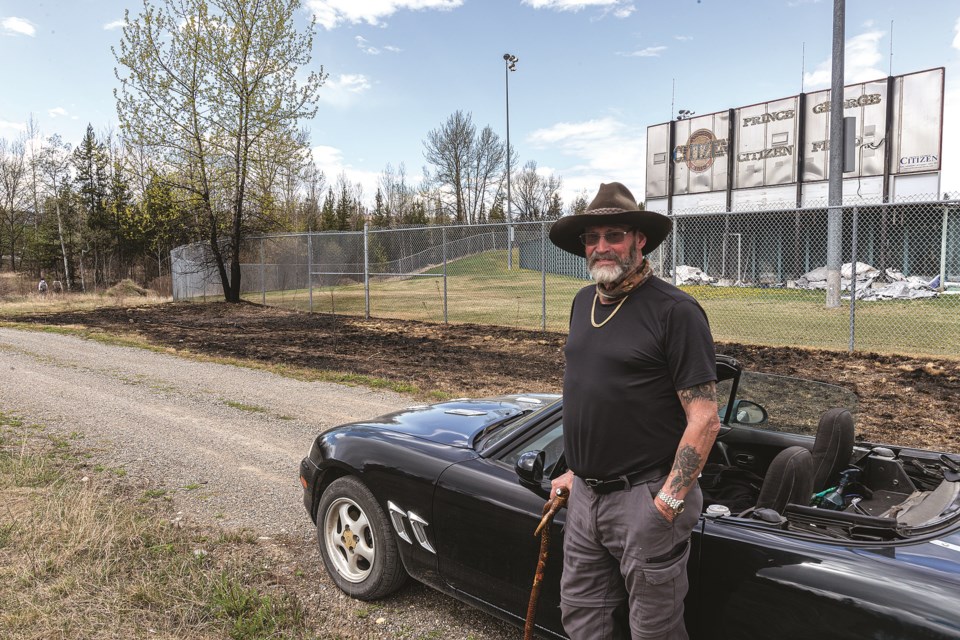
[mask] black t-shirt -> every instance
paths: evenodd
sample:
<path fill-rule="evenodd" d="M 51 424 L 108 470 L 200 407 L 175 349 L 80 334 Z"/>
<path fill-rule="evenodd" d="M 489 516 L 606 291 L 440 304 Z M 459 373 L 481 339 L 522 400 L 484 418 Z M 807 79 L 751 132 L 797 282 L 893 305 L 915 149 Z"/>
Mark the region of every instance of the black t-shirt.
<path fill-rule="evenodd" d="M 571 310 L 570 329 L 565 351 L 566 365 L 564 380 L 564 442 L 567 465 L 580 477 L 608 478 L 671 463 L 686 425 L 686 416 L 677 394 L 679 390 L 716 380 L 716 359 L 713 341 L 705 313 L 692 297 L 658 278 L 652 277 L 631 294 L 612 318 L 616 305 L 603 305 L 597 300 L 593 314 L 595 286 L 585 287 L 575 296 Z M 591 325 L 591 314 L 598 324 L 609 318 L 606 324 L 598 328 Z"/>

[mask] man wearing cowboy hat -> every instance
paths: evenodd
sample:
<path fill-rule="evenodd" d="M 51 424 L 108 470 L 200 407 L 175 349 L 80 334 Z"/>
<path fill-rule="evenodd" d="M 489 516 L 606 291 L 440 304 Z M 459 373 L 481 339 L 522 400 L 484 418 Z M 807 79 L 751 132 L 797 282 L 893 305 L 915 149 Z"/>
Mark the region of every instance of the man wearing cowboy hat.
<path fill-rule="evenodd" d="M 630 191 L 620 183 L 602 184 L 597 195 L 584 212 L 559 219 L 550 230 L 550 240 L 561 249 L 586 258 L 588 270 L 596 284 L 580 290 L 572 303 L 564 380 L 564 446 L 568 472 L 553 480 L 554 495 L 561 486 L 570 490 L 565 532 L 561 606 L 565 630 L 572 639 L 606 640 L 624 638 L 688 638 L 683 619 L 683 600 L 688 588 L 686 571 L 690 534 L 699 517 L 703 500 L 696 481 L 719 430 L 715 389 L 716 365 L 713 341 L 705 313 L 692 297 L 654 276 L 646 257 L 671 233 L 671 218 L 639 209 Z"/>

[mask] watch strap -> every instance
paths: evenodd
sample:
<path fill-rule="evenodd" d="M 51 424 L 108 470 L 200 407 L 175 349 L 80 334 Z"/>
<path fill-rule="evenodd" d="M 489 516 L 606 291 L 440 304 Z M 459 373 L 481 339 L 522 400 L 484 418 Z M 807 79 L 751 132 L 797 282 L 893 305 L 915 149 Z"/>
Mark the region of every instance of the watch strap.
<path fill-rule="evenodd" d="M 675 512 L 679 512 L 683 509 L 684 501 L 669 495 L 661 489 L 656 496 Z"/>

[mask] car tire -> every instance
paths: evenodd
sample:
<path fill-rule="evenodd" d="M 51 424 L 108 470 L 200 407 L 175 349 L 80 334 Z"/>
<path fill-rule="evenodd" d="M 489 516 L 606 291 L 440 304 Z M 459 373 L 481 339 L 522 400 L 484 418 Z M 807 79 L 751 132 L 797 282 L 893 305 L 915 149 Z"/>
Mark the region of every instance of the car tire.
<path fill-rule="evenodd" d="M 352 597 L 363 600 L 376 600 L 392 593 L 401 587 L 407 577 L 399 555 L 396 539 L 390 530 L 387 517 L 368 488 L 358 479 L 347 476 L 335 480 L 323 493 L 317 511 L 317 533 L 321 555 L 328 573 L 339 588 Z"/>

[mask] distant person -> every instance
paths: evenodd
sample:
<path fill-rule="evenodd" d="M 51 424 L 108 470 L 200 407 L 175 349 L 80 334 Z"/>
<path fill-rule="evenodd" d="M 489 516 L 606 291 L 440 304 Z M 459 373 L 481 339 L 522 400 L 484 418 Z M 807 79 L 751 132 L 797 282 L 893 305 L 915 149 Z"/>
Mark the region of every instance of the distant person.
<path fill-rule="evenodd" d="M 587 269 L 596 284 L 582 289 L 574 298 L 565 350 L 564 399 L 564 447 L 569 471 L 553 480 L 553 489 L 569 488 L 560 604 L 564 629 L 572 640 L 617 640 L 631 638 L 682 640 L 688 638 L 683 619 L 691 531 L 699 519 L 703 497 L 696 481 L 719 431 L 715 386 L 716 362 L 713 340 L 705 313 L 692 297 L 654 275 L 647 257 L 671 232 L 672 220 L 658 213 L 641 210 L 628 189 L 617 182 L 601 185 L 598 194 L 583 213 L 562 217 L 552 227 L 549 238 L 559 248 L 586 259 Z"/>
<path fill-rule="evenodd" d="M 52 289 L 54 294 L 59 294 L 63 292 L 63 287 L 61 281 L 57 280 L 56 279 L 53 283 Z"/>
<path fill-rule="evenodd" d="M 48 285 L 45 279 L 41 278 L 38 284 L 38 291 L 41 296 L 45 296 L 48 290 Z"/>

